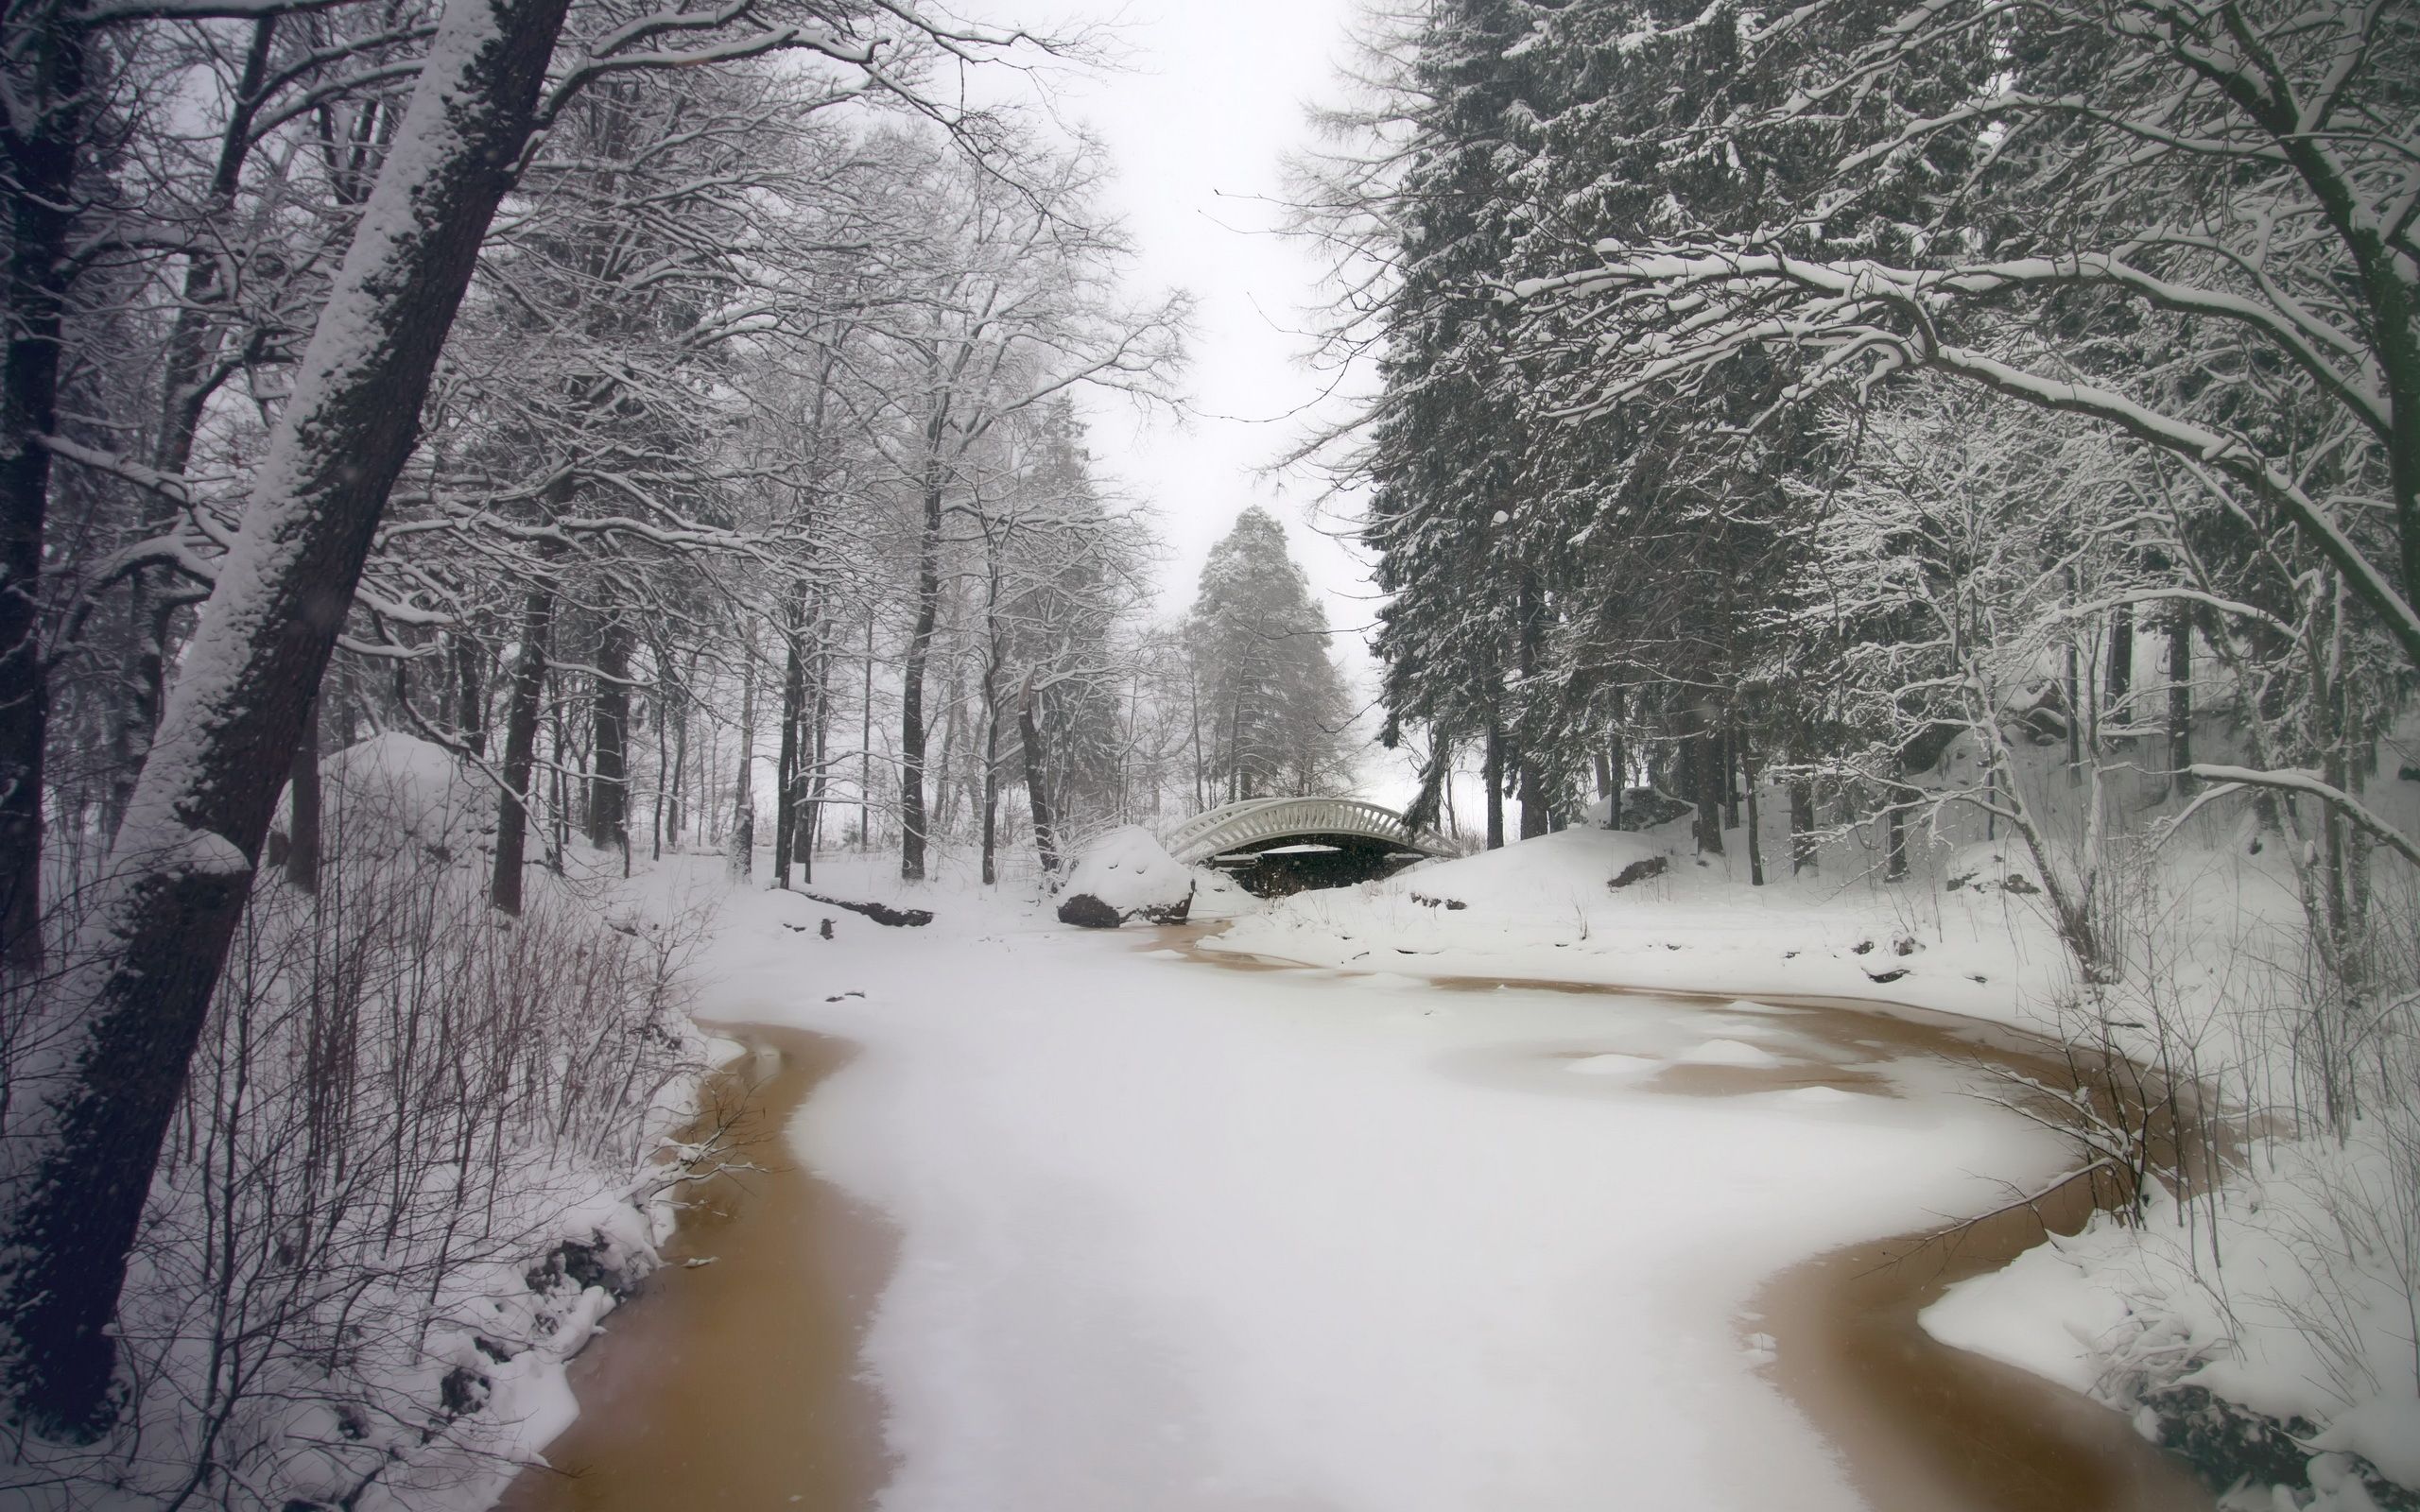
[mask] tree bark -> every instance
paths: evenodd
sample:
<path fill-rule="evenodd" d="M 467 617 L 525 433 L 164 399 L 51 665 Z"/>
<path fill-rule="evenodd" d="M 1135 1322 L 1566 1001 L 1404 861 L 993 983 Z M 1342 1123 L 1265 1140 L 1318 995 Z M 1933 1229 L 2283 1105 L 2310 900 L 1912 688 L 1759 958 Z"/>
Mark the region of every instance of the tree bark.
<path fill-rule="evenodd" d="M 163 475 L 180 478 L 187 469 L 203 408 L 219 379 L 205 377 L 222 339 L 214 309 L 229 296 L 219 258 L 206 250 L 189 254 L 181 294 L 164 348 L 157 431 L 149 462 Z M 113 712 L 115 754 L 124 764 L 113 777 L 109 825 L 112 832 L 130 797 L 140 764 L 155 732 L 164 701 L 167 641 L 176 601 L 158 594 L 151 568 L 133 572 L 128 582 L 128 623 L 133 638 L 122 670 L 125 685 L 119 708 Z M 254 128 L 278 19 L 268 15 L 255 22 L 233 94 L 208 194 L 213 218 L 223 221 L 232 215 L 243 167 L 254 144 Z M 173 524 L 174 509 L 168 499 L 148 490 L 143 495 L 141 527 L 147 535 L 158 535 Z"/>
<path fill-rule="evenodd" d="M 1059 867 L 1055 813 L 1047 793 L 1046 753 L 1036 712 L 1036 694 L 1033 679 L 1029 674 L 1020 700 L 1019 724 L 1027 786 L 1042 869 L 1046 878 L 1056 876 Z"/>
<path fill-rule="evenodd" d="M 820 841 L 821 821 L 826 806 L 831 662 L 828 612 L 823 594 L 819 590 L 815 612 L 816 650 L 814 663 L 814 689 L 811 745 L 812 773 L 800 814 L 800 832 L 792 849 L 804 882 L 812 883 L 814 856 Z"/>
<path fill-rule="evenodd" d="M 2134 721 L 2124 713 L 2131 694 L 2135 643 L 2133 605 L 2120 603 L 2110 611 L 2105 686 L 2105 707 L 2113 718 L 2121 718 L 2130 728 Z"/>
<path fill-rule="evenodd" d="M 1628 774 L 1626 743 L 1622 734 L 1615 732 L 1609 742 L 1608 763 L 1613 776 L 1607 794 L 1607 829 L 1616 831 L 1620 826 Z"/>
<path fill-rule="evenodd" d="M 495 845 L 491 885 L 491 903 L 506 915 L 518 916 L 523 908 L 523 877 L 530 816 L 531 776 L 556 603 L 552 584 L 541 583 L 527 593 L 513 675 L 506 701 L 506 725 Z"/>
<path fill-rule="evenodd" d="M 900 804 L 902 820 L 901 876 L 909 881 L 923 881 L 926 872 L 926 818 L 925 784 L 925 739 L 924 698 L 926 669 L 937 623 L 940 593 L 940 559 L 943 494 L 938 462 L 928 472 L 923 495 L 924 516 L 917 558 L 916 616 L 903 669 L 901 732 Z"/>
<path fill-rule="evenodd" d="M 2192 666 L 2191 656 L 2193 617 L 2189 606 L 2180 602 L 2170 608 L 2168 623 L 2168 730 L 2169 762 L 2180 795 L 2190 795 L 2196 783 L 2189 770 L 2193 761 L 2191 734 L 2192 710 Z"/>
<path fill-rule="evenodd" d="M 0 363 L 0 965 L 31 977 L 43 963 L 41 871 L 48 701 L 41 627 L 43 551 L 52 461 L 41 439 L 55 433 L 63 315 L 76 266 L 69 250 L 77 174 L 86 143 L 88 29 L 54 4 L 10 17 L 12 109 L 0 116 L 0 147 L 8 181 L 7 347 Z"/>
<path fill-rule="evenodd" d="M 587 833 L 590 843 L 599 850 L 628 847 L 629 788 L 628 730 L 631 708 L 630 662 L 633 647 L 631 627 L 615 615 L 601 627 L 596 660 L 596 678 L 592 698 L 593 747 L 587 812 Z"/>
<path fill-rule="evenodd" d="M 1789 820 L 1791 836 L 1791 870 L 1794 875 L 1819 870 L 1819 846 L 1815 833 L 1813 783 L 1811 779 L 1800 777 L 1791 780 L 1789 785 Z"/>
<path fill-rule="evenodd" d="M 317 892 L 322 850 L 322 807 L 320 770 L 320 740 L 319 701 L 315 696 L 304 715 L 302 733 L 293 751 L 287 784 L 289 821 L 285 873 L 288 883 L 303 892 Z"/>
<path fill-rule="evenodd" d="M 796 839 L 798 793 L 801 782 L 800 725 L 804 713 L 804 670 L 802 639 L 803 588 L 799 589 L 786 607 L 785 660 L 776 772 L 777 785 L 773 865 L 774 887 L 787 888 Z"/>
<path fill-rule="evenodd" d="M 754 804 L 752 787 L 752 767 L 756 710 L 756 660 L 752 627 L 748 638 L 742 676 L 742 710 L 734 789 L 733 826 L 728 855 L 728 870 L 735 880 L 746 880 L 752 876 Z"/>
<path fill-rule="evenodd" d="M 1759 801 L 1756 782 L 1757 773 L 1752 754 L 1742 743 L 1738 747 L 1738 755 L 1745 790 L 1745 828 L 1752 886 L 1763 886 L 1766 880 L 1761 848 Z"/>
<path fill-rule="evenodd" d="M 410 451 L 430 377 L 491 220 L 525 145 L 567 0 L 452 0 L 438 27 L 408 110 L 266 449 L 237 546 L 228 555 L 112 853 L 83 966 L 62 986 L 63 1034 L 40 1083 L 43 1103 L 10 1153 L 16 1200 L 0 1241 L 0 1316 L 10 1320 L 10 1384 L 27 1418 L 60 1431 L 93 1433 L 113 1417 L 114 1344 L 107 1331 L 164 1138 L 260 852 L 271 810 L 393 483 Z M 31 606 L 13 557 L 26 518 L 11 512 L 0 640 L 9 676 L 41 671 L 15 618 Z M 10 393 L 0 435 L 0 492 L 12 511 L 40 474 L 24 467 L 33 415 Z M 28 320 L 56 320 L 56 310 L 13 301 L 12 366 Z M 39 215 L 13 228 L 11 258 L 23 257 L 27 236 L 56 247 Z M 1 686 L 11 739 L 0 762 L 15 762 L 25 712 Z M 9 809 L 3 846 L 28 837 L 17 810 Z M 48 399 L 56 357 L 26 393 Z M 0 786 L 40 774 L 12 765 Z"/>
<path fill-rule="evenodd" d="M 1504 743 L 1501 726 L 1492 714 L 1486 730 L 1482 768 L 1486 796 L 1486 850 L 1501 849 L 1505 843 L 1503 778 L 1504 757 Z"/>
<path fill-rule="evenodd" d="M 1725 765 L 1710 717 L 1701 709 L 1692 713 L 1696 727 L 1685 743 L 1692 775 L 1692 783 L 1698 814 L 1698 841 L 1701 854 L 1725 855 L 1722 806 Z"/>
<path fill-rule="evenodd" d="M 486 752 L 486 691 L 483 680 L 483 647 L 467 627 L 457 627 L 453 636 L 453 658 L 456 681 L 456 701 L 454 719 L 458 737 L 474 758 L 483 759 Z"/>

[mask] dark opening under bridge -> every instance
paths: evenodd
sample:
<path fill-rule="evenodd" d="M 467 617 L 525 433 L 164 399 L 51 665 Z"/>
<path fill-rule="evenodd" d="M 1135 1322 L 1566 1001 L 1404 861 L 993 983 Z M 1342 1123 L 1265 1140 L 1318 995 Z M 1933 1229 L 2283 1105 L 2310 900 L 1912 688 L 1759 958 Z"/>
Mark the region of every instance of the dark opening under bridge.
<path fill-rule="evenodd" d="M 1231 872 L 1246 889 L 1266 895 L 1374 880 L 1425 857 L 1449 853 L 1438 836 L 1414 830 L 1399 813 L 1363 799 L 1327 797 L 1282 797 L 1240 800 L 1210 810 L 1168 831 L 1163 842 L 1173 858 L 1189 865 L 1208 864 Z"/>

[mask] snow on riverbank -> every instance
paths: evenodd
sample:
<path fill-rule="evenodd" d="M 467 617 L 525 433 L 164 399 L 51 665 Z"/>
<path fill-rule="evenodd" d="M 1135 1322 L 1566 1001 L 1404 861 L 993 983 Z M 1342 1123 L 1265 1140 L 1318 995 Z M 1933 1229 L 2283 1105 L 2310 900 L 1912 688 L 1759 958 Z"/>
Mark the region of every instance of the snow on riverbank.
<path fill-rule="evenodd" d="M 1899 887 L 1788 880 L 1751 889 L 1737 861 L 1701 863 L 1679 835 L 1569 831 L 1472 857 L 1422 865 L 1378 885 L 1288 899 L 1239 922 L 1208 948 L 1327 966 L 1617 984 L 1717 993 L 1857 997 L 1945 1010 L 2092 1044 L 2098 1037 L 2204 1088 L 2258 1153 L 2216 1195 L 2183 1210 L 2161 1194 L 2135 1228 L 2103 1215 L 2083 1235 L 2035 1249 L 2003 1273 L 1971 1280 L 1926 1315 L 1935 1336 L 2029 1369 L 2131 1413 L 2149 1401 L 2143 1431 L 2176 1442 L 2201 1390 L 2285 1424 L 2316 1449 L 2351 1451 L 2415 1490 L 2420 1473 L 2405 1445 L 2420 1439 L 2414 1312 L 2420 1282 L 2409 1107 L 2356 1125 L 2342 1148 L 2325 1139 L 2280 1144 L 2266 1111 L 2290 1100 L 2301 914 L 2285 857 L 2230 847 L 2179 848 L 2157 857 L 2159 909 L 2135 920 L 2131 981 L 2091 1007 L 2036 898 L 2018 886 L 1975 886 L 1954 862 Z M 2324 1458 L 2309 1469 L 2318 1506 L 2363 1507 L 2341 1460 Z M 2291 1474 L 2304 1453 L 2279 1429 L 2273 1469 Z M 1663 872 L 1616 889 L 1608 882 L 1662 861 Z M 2248 1495 L 2269 1505 L 2260 1474 L 2247 1462 Z M 1630 1075 L 1616 1061 L 1581 1069 Z"/>
<path fill-rule="evenodd" d="M 1753 890 L 1689 855 L 1686 841 L 1658 834 L 1571 829 L 1491 852 L 1417 867 L 1381 883 L 1296 896 L 1239 920 L 1209 949 L 1330 967 L 1414 971 L 1426 975 L 1512 977 L 1723 994 L 1780 994 L 1879 999 L 2037 1028 L 2050 1022 L 2036 1006 L 2071 979 L 2065 954 L 2034 907 L 2016 895 L 1962 891 L 1940 895 L 1816 880 Z M 1615 891 L 1607 882 L 1632 866 L 1662 860 L 1666 869 Z"/>
<path fill-rule="evenodd" d="M 1396 1512 L 1632 1505 L 1814 1508 L 1859 1504 L 1830 1448 L 1762 1375 L 1740 1308 L 1772 1273 L 1819 1251 L 1990 1206 L 2058 1162 L 2054 1141 L 1997 1108 L 1957 1094 L 1958 1074 L 1919 1061 L 1892 1068 L 1894 1095 L 1669 1097 L 1633 1076 L 1587 1075 L 1608 1057 L 1738 1066 L 1811 1055 L 1786 1010 L 1520 989 L 1454 991 L 1400 972 L 1225 971 L 1149 949 L 1147 936 L 1064 931 L 1034 908 L 921 894 L 942 918 L 925 931 L 888 931 L 823 910 L 801 898 L 761 893 L 732 901 L 706 1012 L 839 1033 L 865 1047 L 810 1103 L 795 1133 L 804 1158 L 900 1226 L 900 1264 L 878 1307 L 866 1355 L 892 1406 L 890 1510 L 1313 1507 Z M 821 883 L 855 897 L 881 889 L 863 878 Z"/>

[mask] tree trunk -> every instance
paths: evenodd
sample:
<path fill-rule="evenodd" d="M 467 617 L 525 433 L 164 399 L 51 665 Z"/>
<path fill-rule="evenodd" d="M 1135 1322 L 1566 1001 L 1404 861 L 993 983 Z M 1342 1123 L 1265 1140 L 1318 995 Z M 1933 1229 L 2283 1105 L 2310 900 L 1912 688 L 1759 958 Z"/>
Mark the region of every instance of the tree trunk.
<path fill-rule="evenodd" d="M 871 850 L 873 842 L 871 820 L 873 748 L 872 745 L 874 636 L 875 632 L 874 610 L 869 604 L 862 667 L 860 752 L 859 759 L 858 807 L 859 811 L 858 846 L 859 850 Z"/>
<path fill-rule="evenodd" d="M 734 789 L 733 823 L 727 867 L 733 879 L 745 881 L 752 875 L 753 820 L 752 763 L 755 730 L 756 672 L 754 637 L 752 629 L 747 644 L 742 678 L 742 711 Z"/>
<path fill-rule="evenodd" d="M 495 844 L 491 884 L 491 904 L 507 915 L 519 916 L 523 906 L 523 876 L 530 817 L 531 779 L 556 603 L 552 584 L 542 582 L 527 593 L 513 674 L 506 700 L 506 724 Z"/>
<path fill-rule="evenodd" d="M 991 674 L 987 671 L 984 688 L 983 766 L 980 784 L 980 876 L 983 885 L 995 886 L 998 879 L 996 863 L 998 790 L 998 707 Z"/>
<path fill-rule="evenodd" d="M 1543 784 L 1538 776 L 1534 762 L 1525 756 L 1518 764 L 1521 812 L 1520 837 L 1526 840 L 1546 834 L 1554 828 L 1550 806 L 1543 796 Z"/>
<path fill-rule="evenodd" d="M 943 496 L 937 463 L 927 477 L 924 493 L 924 517 L 917 556 L 916 616 L 903 669 L 901 730 L 900 807 L 902 820 L 901 876 L 908 881 L 922 881 L 926 874 L 926 819 L 925 783 L 925 740 L 924 699 L 926 667 L 937 624 L 940 592 L 940 558 Z"/>
<path fill-rule="evenodd" d="M 629 790 L 628 730 L 631 701 L 629 677 L 633 636 L 629 624 L 617 616 L 609 619 L 600 630 L 596 662 L 596 678 L 592 698 L 593 753 L 587 807 L 587 833 L 590 844 L 600 850 L 628 847 Z"/>
<path fill-rule="evenodd" d="M 1799 777 L 1791 780 L 1789 785 L 1789 820 L 1791 838 L 1791 870 L 1794 875 L 1819 870 L 1819 846 L 1815 833 L 1813 782 L 1810 778 Z"/>
<path fill-rule="evenodd" d="M 1766 880 L 1761 848 L 1759 802 L 1756 781 L 1756 770 L 1753 756 L 1743 744 L 1738 747 L 1738 756 L 1745 790 L 1745 828 L 1752 886 L 1763 886 Z"/>
<path fill-rule="evenodd" d="M 454 719 L 458 738 L 475 759 L 484 759 L 486 751 L 487 694 L 483 679 L 484 648 L 467 627 L 457 627 L 453 638 L 453 661 L 456 681 L 456 701 Z"/>
<path fill-rule="evenodd" d="M 1740 787 L 1745 769 L 1745 756 L 1742 739 L 1737 730 L 1734 727 L 1723 733 L 1720 746 L 1719 769 L 1725 812 L 1725 827 L 1735 829 L 1741 827 Z"/>
<path fill-rule="evenodd" d="M 285 862 L 285 877 L 290 885 L 304 892 L 317 892 L 322 851 L 322 807 L 320 767 L 319 700 L 315 697 L 305 713 L 302 732 L 292 755 L 287 785 L 289 815 L 289 840 Z"/>
<path fill-rule="evenodd" d="M 804 882 L 812 883 L 814 855 L 819 845 L 821 822 L 826 803 L 831 662 L 830 628 L 824 598 L 820 590 L 817 601 L 812 737 L 811 741 L 812 769 L 806 799 L 801 806 L 800 832 L 792 850 Z"/>
<path fill-rule="evenodd" d="M 775 888 L 788 887 L 796 838 L 799 790 L 801 783 L 800 726 L 804 713 L 804 669 L 802 641 L 804 611 L 802 585 L 786 607 L 785 659 L 776 771 L 774 853 L 772 863 Z"/>
<path fill-rule="evenodd" d="M 1698 814 L 1698 838 L 1700 853 L 1719 856 L 1726 853 L 1722 821 L 1723 770 L 1725 764 L 1710 719 L 1701 709 L 1694 715 L 1697 727 L 1685 743 L 1687 760 L 1692 768 L 1692 784 Z"/>
<path fill-rule="evenodd" d="M 2168 619 L 2168 687 L 2167 734 L 2169 761 L 2180 797 L 2190 794 L 2196 784 L 2188 770 L 2193 762 L 2191 733 L 2192 709 L 2192 648 L 2193 616 L 2189 607 L 2180 602 L 2171 607 Z"/>
<path fill-rule="evenodd" d="M 2120 603 L 2110 611 L 2105 685 L 2105 707 L 2110 716 L 2131 727 L 2133 722 L 2125 710 L 2131 694 L 2135 644 L 2133 606 Z"/>
<path fill-rule="evenodd" d="M 1020 701 L 1019 725 L 1028 799 L 1042 869 L 1046 879 L 1056 877 L 1059 867 L 1055 815 L 1045 781 L 1046 754 L 1036 713 L 1036 693 L 1029 674 Z"/>
<path fill-rule="evenodd" d="M 435 36 L 392 148 L 265 450 L 237 546 L 228 555 L 112 853 L 87 960 L 63 986 L 64 1033 L 40 1083 L 43 1104 L 20 1132 L 9 1166 L 24 1175 L 0 1242 L 0 1316 L 10 1320 L 16 1399 L 34 1420 L 64 1431 L 95 1432 L 113 1415 L 114 1345 L 107 1330 L 168 1123 L 240 913 L 274 802 L 394 480 L 415 440 L 422 400 L 493 212 L 509 188 L 567 0 L 452 0 Z M 26 460 L 51 394 L 56 357 L 39 374 L 15 371 L 27 335 L 55 335 L 57 304 L 10 295 L 13 322 L 0 443 L 9 579 L 0 592 L 0 786 L 13 796 L 40 769 L 21 764 L 28 709 L 39 712 L 39 662 L 31 636 L 17 534 L 40 516 L 16 511 L 45 480 Z M 65 195 L 29 213 L 23 178 L 12 214 L 12 285 L 29 248 L 58 247 L 43 216 L 65 215 Z M 0 809 L 0 847 L 38 838 L 20 806 Z M 37 702 L 6 683 L 30 675 Z"/>
<path fill-rule="evenodd" d="M 162 475 L 180 478 L 187 469 L 203 409 L 217 379 L 206 377 L 222 340 L 216 311 L 229 295 L 219 256 L 207 249 L 188 254 L 182 290 L 164 347 L 158 421 L 149 464 Z M 125 763 L 112 780 L 111 830 L 130 796 L 139 765 L 156 730 L 164 694 L 166 645 L 176 602 L 158 593 L 151 568 L 129 576 L 127 622 L 133 636 L 122 671 L 125 685 L 114 719 L 116 753 Z M 275 15 L 256 20 L 235 84 L 207 196 L 212 219 L 222 223 L 232 215 L 243 166 L 256 142 L 253 129 L 276 30 Z M 174 505 L 159 492 L 144 491 L 140 527 L 149 537 L 165 532 L 175 522 Z"/>
<path fill-rule="evenodd" d="M 1607 793 L 1607 829 L 1617 830 L 1620 826 L 1628 774 L 1626 743 L 1622 734 L 1615 732 L 1609 742 L 1608 764 L 1611 769 L 1612 779 Z"/>
<path fill-rule="evenodd" d="M 1503 794 L 1504 741 L 1500 724 L 1491 715 L 1486 730 L 1482 767 L 1486 797 L 1486 850 L 1501 849 L 1505 843 Z"/>
<path fill-rule="evenodd" d="M 12 108 L 0 121 L 0 156 L 5 156 L 9 215 L 6 353 L 0 360 L 0 964 L 29 978 L 41 970 L 43 801 L 48 699 L 41 630 L 42 576 L 51 456 L 40 440 L 57 431 L 58 384 L 64 309 L 77 268 L 69 249 L 78 167 L 87 143 L 86 29 L 55 5 L 10 16 Z M 96 1337 L 60 1342 L 108 1361 L 110 1345 Z"/>

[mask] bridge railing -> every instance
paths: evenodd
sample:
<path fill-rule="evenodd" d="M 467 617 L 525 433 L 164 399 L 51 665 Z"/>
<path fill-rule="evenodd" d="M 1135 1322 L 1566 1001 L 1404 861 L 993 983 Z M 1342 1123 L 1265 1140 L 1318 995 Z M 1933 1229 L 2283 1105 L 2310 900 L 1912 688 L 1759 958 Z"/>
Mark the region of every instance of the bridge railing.
<path fill-rule="evenodd" d="M 1435 850 L 1434 840 L 1415 833 L 1400 815 L 1378 804 L 1357 799 L 1305 797 L 1246 800 L 1212 810 L 1169 831 L 1164 844 L 1176 859 L 1190 864 L 1254 843 L 1293 834 L 1336 834 L 1370 838 L 1411 850 Z"/>

